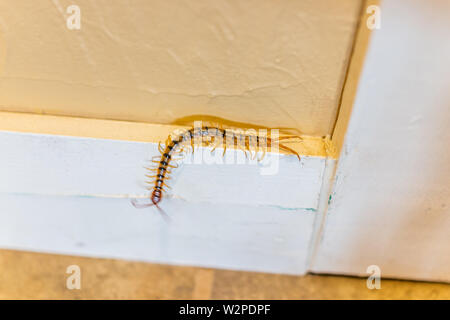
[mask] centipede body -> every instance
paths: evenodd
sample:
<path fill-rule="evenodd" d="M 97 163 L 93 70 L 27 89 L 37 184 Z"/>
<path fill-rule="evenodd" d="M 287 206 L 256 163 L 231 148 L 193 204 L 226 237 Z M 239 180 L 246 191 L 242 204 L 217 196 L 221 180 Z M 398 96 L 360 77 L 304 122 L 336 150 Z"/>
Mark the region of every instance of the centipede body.
<path fill-rule="evenodd" d="M 205 142 L 215 150 L 220 144 L 224 148 L 223 155 L 225 155 L 226 149 L 233 145 L 244 151 L 245 155 L 254 153 L 254 158 L 259 150 L 263 150 L 263 155 L 260 160 L 264 157 L 267 147 L 271 147 L 273 143 L 282 140 L 297 138 L 302 139 L 298 136 L 285 136 L 274 139 L 263 135 L 244 133 L 245 132 L 215 127 L 202 126 L 192 128 L 173 136 L 170 134 L 163 147 L 159 143 L 158 148 L 160 154 L 159 159 L 152 158 L 153 167 L 145 168 L 152 173 L 145 176 L 153 180 L 149 181 L 151 193 L 150 198 L 151 202 L 143 205 L 133 202 L 133 205 L 140 208 L 155 205 L 159 210 L 158 204 L 162 199 L 164 193 L 168 187 L 167 180 L 170 179 L 171 170 L 179 166 L 173 164 L 174 156 L 182 152 L 187 148 L 191 148 L 194 153 L 194 143 L 201 139 L 204 144 L 203 139 L 207 137 L 213 141 Z M 300 161 L 300 155 L 295 151 L 282 144 L 278 144 L 279 148 L 288 153 L 296 155 Z"/>

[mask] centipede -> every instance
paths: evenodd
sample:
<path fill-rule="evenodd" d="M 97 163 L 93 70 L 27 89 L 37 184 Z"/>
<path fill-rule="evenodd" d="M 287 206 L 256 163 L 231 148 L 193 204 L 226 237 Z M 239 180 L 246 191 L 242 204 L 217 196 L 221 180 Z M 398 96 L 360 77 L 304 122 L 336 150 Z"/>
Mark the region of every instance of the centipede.
<path fill-rule="evenodd" d="M 168 217 L 159 205 L 162 200 L 164 195 L 170 187 L 168 185 L 168 181 L 173 170 L 179 167 L 178 161 L 190 152 L 194 152 L 195 148 L 195 144 L 200 144 L 211 148 L 211 153 L 218 147 L 222 147 L 224 157 L 228 147 L 234 147 L 243 151 L 246 155 L 261 162 L 267 151 L 276 143 L 279 149 L 288 154 L 295 155 L 300 162 L 301 158 L 298 152 L 279 142 L 287 140 L 296 139 L 303 140 L 299 135 L 288 135 L 276 137 L 270 137 L 265 134 L 259 134 L 254 130 L 251 132 L 240 130 L 227 129 L 217 126 L 213 126 L 201 125 L 186 129 L 174 134 L 169 135 L 163 146 L 159 142 L 158 149 L 160 155 L 154 156 L 151 160 L 151 166 L 144 167 L 148 172 L 145 176 L 150 179 L 147 183 L 148 185 L 147 189 L 151 191 L 148 203 L 138 203 L 134 198 L 132 201 L 133 206 L 137 208 L 144 208 L 154 206 L 163 214 Z"/>

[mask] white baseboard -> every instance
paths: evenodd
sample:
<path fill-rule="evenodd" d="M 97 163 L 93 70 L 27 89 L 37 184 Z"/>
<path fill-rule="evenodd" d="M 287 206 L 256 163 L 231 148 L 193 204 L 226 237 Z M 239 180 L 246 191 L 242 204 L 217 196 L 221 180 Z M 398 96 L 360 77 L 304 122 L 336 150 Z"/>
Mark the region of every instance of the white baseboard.
<path fill-rule="evenodd" d="M 0 247 L 26 250 L 98 257 L 107 257 L 164 263 L 292 274 L 304 274 L 307 270 L 309 253 L 319 201 L 326 157 L 304 156 L 300 163 L 295 156 L 280 155 L 279 170 L 276 175 L 260 175 L 260 166 L 251 164 L 233 165 L 183 164 L 175 170 L 171 194 L 160 203 L 172 220 L 168 225 L 154 208 L 136 209 L 130 203 L 130 197 L 145 197 L 149 193 L 144 189 L 145 162 L 158 152 L 156 143 L 150 143 L 11 132 L 0 132 L 0 148 L 3 154 L 0 160 L 0 177 L 3 182 L 0 186 Z"/>

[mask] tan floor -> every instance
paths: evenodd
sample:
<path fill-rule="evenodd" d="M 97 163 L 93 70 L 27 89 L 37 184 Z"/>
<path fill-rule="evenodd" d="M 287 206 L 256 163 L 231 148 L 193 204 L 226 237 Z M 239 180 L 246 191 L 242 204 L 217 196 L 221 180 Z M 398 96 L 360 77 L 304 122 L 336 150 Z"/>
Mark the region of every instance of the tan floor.
<path fill-rule="evenodd" d="M 301 277 L 256 273 L 229 271 L 187 267 L 170 266 L 105 259 L 97 259 L 4 250 L 0 250 L 0 299 L 384 299 L 450 299 L 450 284 L 444 284 L 389 280 L 382 280 L 382 290 L 370 290 L 366 288 L 366 279 L 349 277 L 309 275 Z M 75 264 L 81 267 L 82 290 L 68 290 L 65 285 L 67 276 L 66 267 Z"/>

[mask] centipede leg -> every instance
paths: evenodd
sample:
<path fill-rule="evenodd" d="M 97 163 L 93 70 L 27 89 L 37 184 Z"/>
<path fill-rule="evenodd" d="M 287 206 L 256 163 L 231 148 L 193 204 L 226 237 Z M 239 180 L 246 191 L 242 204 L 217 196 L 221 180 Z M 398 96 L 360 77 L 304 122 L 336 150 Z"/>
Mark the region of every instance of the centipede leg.
<path fill-rule="evenodd" d="M 172 151 L 172 154 L 179 154 L 184 152 L 185 148 L 183 145 L 180 145 L 179 148 L 175 149 L 177 150 Z"/>
<path fill-rule="evenodd" d="M 241 149 L 244 153 L 246 159 L 248 159 L 249 155 L 248 157 L 247 150 L 245 148 L 241 148 Z"/>
<path fill-rule="evenodd" d="M 246 158 L 247 160 L 248 158 L 248 156 L 247 151 L 250 151 L 246 149 L 248 148 L 247 147 L 246 143 L 246 139 L 245 137 L 242 139 L 240 139 L 239 148 L 243 151 Z"/>
<path fill-rule="evenodd" d="M 218 144 L 215 144 L 211 150 L 211 153 L 213 153 L 216 149 L 218 146 Z"/>
<path fill-rule="evenodd" d="M 167 192 L 167 189 L 166 188 L 172 189 L 166 185 L 162 185 L 161 187 L 161 191 L 166 192 Z"/>
<path fill-rule="evenodd" d="M 252 161 L 253 160 L 255 160 L 257 156 L 258 152 L 258 147 L 255 142 L 255 144 L 251 144 L 251 146 L 249 143 L 249 150 L 251 150 L 253 149 L 254 154 L 251 153 L 251 151 L 250 152 Z"/>
<path fill-rule="evenodd" d="M 194 153 L 195 147 L 194 140 L 195 139 L 191 138 L 191 143 L 192 153 Z"/>
<path fill-rule="evenodd" d="M 280 140 L 296 139 L 303 140 L 303 138 L 299 136 L 295 135 L 290 135 L 292 136 L 287 136 L 277 137 L 279 138 L 276 140 L 282 141 Z"/>
<path fill-rule="evenodd" d="M 258 149 L 257 150 L 256 137 L 252 136 L 248 136 L 246 140 L 246 148 L 248 149 L 250 156 L 251 159 L 254 160 L 256 158 Z"/>
<path fill-rule="evenodd" d="M 259 152 L 259 148 L 257 144 L 255 147 L 255 152 L 253 158 L 252 156 L 252 160 L 258 159 L 257 158 Z"/>
<path fill-rule="evenodd" d="M 267 148 L 267 146 L 264 146 L 262 149 L 263 153 L 262 155 L 258 160 L 258 161 L 262 161 L 264 158 L 266 154 Z"/>
<path fill-rule="evenodd" d="M 214 140 L 214 146 L 211 151 L 212 152 L 214 152 L 215 151 L 217 147 L 225 145 L 224 144 L 224 142 L 222 136 L 220 135 L 220 131 L 218 131 L 217 135 Z"/>
<path fill-rule="evenodd" d="M 218 137 L 214 137 L 212 144 L 212 150 L 211 150 L 212 152 L 216 149 L 220 142 L 220 139 Z"/>
<path fill-rule="evenodd" d="M 290 148 L 280 144 L 279 147 L 280 149 L 290 153 L 294 155 L 296 155 L 300 162 L 301 160 L 301 158 L 299 154 L 294 150 Z"/>
<path fill-rule="evenodd" d="M 162 154 L 164 153 L 164 150 L 161 145 L 161 142 L 159 142 L 158 147 L 159 152 Z"/>
<path fill-rule="evenodd" d="M 168 174 L 171 174 L 171 170 L 169 170 L 166 168 L 162 171 L 164 171 Z"/>

